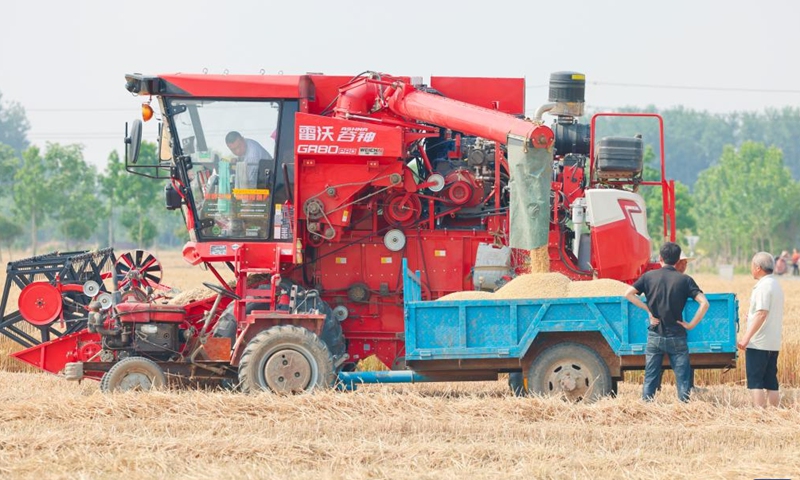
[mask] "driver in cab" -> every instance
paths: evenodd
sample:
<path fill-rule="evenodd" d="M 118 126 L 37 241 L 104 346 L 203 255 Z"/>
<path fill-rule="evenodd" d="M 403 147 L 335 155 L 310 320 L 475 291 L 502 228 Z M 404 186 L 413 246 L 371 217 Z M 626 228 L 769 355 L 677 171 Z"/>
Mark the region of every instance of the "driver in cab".
<path fill-rule="evenodd" d="M 231 131 L 226 136 L 225 140 L 226 144 L 230 150 L 237 158 L 235 188 L 248 189 L 253 189 L 257 188 L 259 164 L 260 160 L 272 160 L 272 157 L 266 149 L 256 141 L 252 139 L 244 138 L 238 131 Z"/>

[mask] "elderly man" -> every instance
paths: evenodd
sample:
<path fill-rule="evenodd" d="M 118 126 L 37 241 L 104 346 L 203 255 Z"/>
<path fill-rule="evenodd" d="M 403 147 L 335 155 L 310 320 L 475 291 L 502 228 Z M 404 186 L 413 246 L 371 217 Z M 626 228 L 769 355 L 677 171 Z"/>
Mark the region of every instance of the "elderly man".
<path fill-rule="evenodd" d="M 646 356 L 645 375 L 642 398 L 646 401 L 652 401 L 660 381 L 664 354 L 669 356 L 670 364 L 675 374 L 679 400 L 688 401 L 692 384 L 687 337 L 687 330 L 693 329 L 702 319 L 709 307 L 708 302 L 703 293 L 692 278 L 676 270 L 675 265 L 680 260 L 681 250 L 679 245 L 668 241 L 660 248 L 660 258 L 663 268 L 647 272 L 634 283 L 625 294 L 626 298 L 636 306 L 648 312 L 649 322 L 647 346 L 645 352 Z M 686 301 L 693 297 L 700 305 L 691 322 L 684 322 L 682 316 Z M 637 296 L 642 293 L 646 295 L 647 305 Z"/>
<path fill-rule="evenodd" d="M 781 341 L 784 298 L 782 288 L 773 274 L 775 266 L 773 257 L 768 252 L 759 252 L 753 258 L 751 264 L 751 275 L 758 281 L 752 291 L 748 315 L 746 332 L 738 343 L 739 348 L 745 350 L 745 362 L 748 388 L 755 406 L 764 407 L 768 405 L 779 406 L 779 387 L 777 377 L 777 362 Z"/>
<path fill-rule="evenodd" d="M 678 261 L 675 265 L 675 269 L 679 272 L 685 274 L 689 263 L 693 261 L 695 257 L 688 257 L 682 252 Z"/>

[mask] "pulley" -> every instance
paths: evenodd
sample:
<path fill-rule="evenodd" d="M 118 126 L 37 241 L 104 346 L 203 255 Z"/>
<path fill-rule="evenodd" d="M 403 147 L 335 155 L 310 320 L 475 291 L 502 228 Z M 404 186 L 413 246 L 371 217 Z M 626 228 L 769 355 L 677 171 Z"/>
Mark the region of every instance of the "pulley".
<path fill-rule="evenodd" d="M 104 292 L 97 296 L 96 301 L 100 303 L 101 310 L 107 310 L 111 307 L 113 303 L 112 298 L 112 294 Z"/>
<path fill-rule="evenodd" d="M 320 218 L 324 215 L 324 206 L 322 202 L 318 199 L 314 198 L 310 198 L 304 202 L 303 210 L 308 220 L 316 220 Z"/>
<path fill-rule="evenodd" d="M 339 305 L 332 310 L 333 317 L 339 322 L 341 322 L 347 319 L 349 315 L 349 311 L 345 305 Z"/>
<path fill-rule="evenodd" d="M 445 185 L 445 179 L 441 174 L 435 173 L 427 177 L 427 182 L 432 184 L 428 187 L 433 193 L 439 192 L 443 189 Z"/>
<path fill-rule="evenodd" d="M 63 302 L 62 295 L 58 288 L 47 282 L 34 282 L 29 284 L 21 291 L 18 302 L 19 312 L 24 319 L 33 325 L 38 326 L 45 326 L 51 323 L 61 315 L 63 307 Z"/>
<path fill-rule="evenodd" d="M 395 225 L 408 226 L 414 223 L 419 217 L 421 213 L 421 203 L 419 199 L 416 195 L 405 193 L 407 194 L 396 194 L 389 196 L 386 202 L 386 206 L 384 209 L 384 215 L 386 219 L 390 224 Z"/>
<path fill-rule="evenodd" d="M 384 244 L 388 250 L 395 252 L 402 250 L 406 244 L 406 237 L 402 230 L 394 229 L 387 232 L 384 237 Z"/>
<path fill-rule="evenodd" d="M 92 298 L 100 292 L 100 287 L 98 283 L 94 280 L 90 280 L 83 284 L 83 293 L 88 297 Z"/>

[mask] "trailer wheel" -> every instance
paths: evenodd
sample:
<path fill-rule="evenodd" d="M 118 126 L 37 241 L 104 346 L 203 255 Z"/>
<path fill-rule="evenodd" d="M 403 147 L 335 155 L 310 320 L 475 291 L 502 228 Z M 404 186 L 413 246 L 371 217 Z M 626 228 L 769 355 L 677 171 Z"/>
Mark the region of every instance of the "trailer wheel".
<path fill-rule="evenodd" d="M 511 390 L 514 395 L 519 397 L 523 397 L 527 395 L 524 383 L 524 378 L 522 372 L 510 372 L 508 375 L 508 383 Z"/>
<path fill-rule="evenodd" d="M 267 391 L 278 393 L 297 393 L 332 387 L 335 378 L 332 357 L 326 345 L 313 332 L 301 327 L 282 325 L 261 332 L 250 341 L 243 352 L 239 367 L 239 378 L 242 391 L 248 393 Z"/>
<path fill-rule="evenodd" d="M 574 343 L 561 343 L 548 348 L 535 359 L 528 370 L 528 389 L 531 394 L 547 396 L 558 396 L 574 402 L 592 402 L 603 396 L 610 394 L 612 390 L 612 380 L 608 367 L 602 358 L 593 350 L 585 345 Z"/>
<path fill-rule="evenodd" d="M 140 391 L 148 391 L 155 388 L 163 388 L 166 384 L 166 377 L 162 368 L 154 362 L 144 357 L 129 357 L 119 361 L 113 366 L 103 376 L 100 383 L 100 389 L 105 393 L 115 392 Z"/>

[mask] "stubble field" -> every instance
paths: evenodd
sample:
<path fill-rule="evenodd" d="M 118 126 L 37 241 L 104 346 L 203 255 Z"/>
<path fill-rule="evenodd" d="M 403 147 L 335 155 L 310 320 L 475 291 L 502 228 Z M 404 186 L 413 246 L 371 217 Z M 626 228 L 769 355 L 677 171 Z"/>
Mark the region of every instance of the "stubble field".
<path fill-rule="evenodd" d="M 800 365 L 800 282 L 787 277 L 781 281 L 786 296 L 784 338 L 780 361 L 783 399 L 781 409 L 751 409 L 743 381 L 743 370 L 698 372 L 697 383 L 708 388 L 689 404 L 678 403 L 672 385 L 666 385 L 654 404 L 641 404 L 636 374 L 620 386 L 620 395 L 589 405 L 570 405 L 557 399 L 513 398 L 504 382 L 363 387 L 351 393 L 328 392 L 292 397 L 215 392 L 179 391 L 101 395 L 95 382 L 75 384 L 47 374 L 0 371 L 0 478 L 126 478 L 570 478 L 790 478 L 800 473 L 800 391 L 796 374 Z M 184 264 L 175 252 L 157 252 L 165 267 L 164 283 L 187 290 L 214 278 L 208 273 Z M 705 291 L 738 293 L 743 326 L 753 280 L 743 276 L 726 283 L 711 274 L 694 276 Z M 12 345 L 0 339 L 0 366 L 15 365 L 6 356 Z"/>

